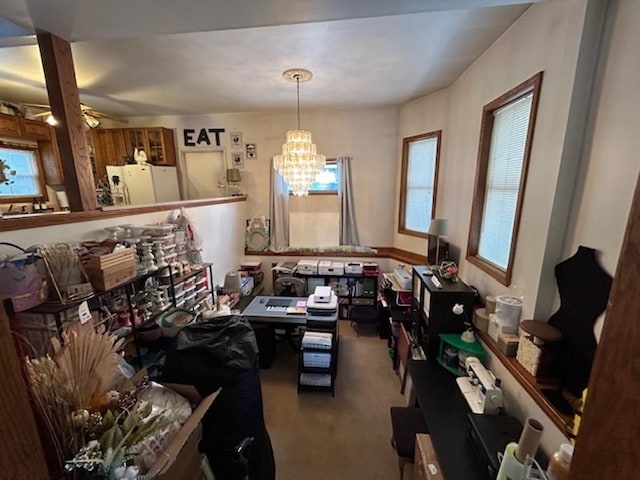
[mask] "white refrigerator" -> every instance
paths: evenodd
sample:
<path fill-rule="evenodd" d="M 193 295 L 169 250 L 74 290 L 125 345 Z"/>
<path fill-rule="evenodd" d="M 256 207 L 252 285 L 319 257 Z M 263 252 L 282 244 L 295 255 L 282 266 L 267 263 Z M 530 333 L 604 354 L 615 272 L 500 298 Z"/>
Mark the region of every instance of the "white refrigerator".
<path fill-rule="evenodd" d="M 137 205 L 158 203 L 176 201 L 180 201 L 180 194 L 176 167 L 144 165 L 124 165 L 123 169 L 125 187 L 127 191 L 128 200 L 130 205 Z"/>

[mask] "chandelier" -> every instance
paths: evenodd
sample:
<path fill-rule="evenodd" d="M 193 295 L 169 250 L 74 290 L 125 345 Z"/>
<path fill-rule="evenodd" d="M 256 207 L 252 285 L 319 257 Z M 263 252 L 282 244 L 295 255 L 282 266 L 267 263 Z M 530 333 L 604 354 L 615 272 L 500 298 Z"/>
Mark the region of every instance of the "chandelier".
<path fill-rule="evenodd" d="M 286 142 L 282 147 L 282 154 L 274 156 L 274 168 L 278 170 L 295 196 L 306 196 L 310 187 L 318 175 L 325 167 L 325 156 L 317 153 L 316 146 L 312 141 L 311 132 L 300 129 L 300 114 L 299 85 L 301 81 L 306 82 L 312 78 L 312 73 L 304 69 L 289 69 L 282 73 L 284 78 L 297 84 L 297 130 L 289 130 L 286 135 Z"/>

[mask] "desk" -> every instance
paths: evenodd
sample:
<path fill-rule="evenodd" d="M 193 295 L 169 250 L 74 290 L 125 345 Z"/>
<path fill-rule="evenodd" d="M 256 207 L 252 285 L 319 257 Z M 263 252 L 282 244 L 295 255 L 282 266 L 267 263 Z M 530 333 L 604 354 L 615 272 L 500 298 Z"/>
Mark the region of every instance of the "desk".
<path fill-rule="evenodd" d="M 445 479 L 450 480 L 484 480 L 484 476 L 475 460 L 473 448 L 466 436 L 468 405 L 459 390 L 453 375 L 433 361 L 409 360 L 408 368 L 410 373 L 417 400 L 422 411 Z"/>
<path fill-rule="evenodd" d="M 251 301 L 242 311 L 242 315 L 246 316 L 251 323 L 261 323 L 268 324 L 277 328 L 281 328 L 299 325 L 306 325 L 307 321 L 306 315 L 302 314 L 287 314 L 285 310 L 268 310 L 268 302 L 273 299 L 278 301 L 287 302 L 289 307 L 295 307 L 296 303 L 300 301 L 306 301 L 306 297 L 283 297 L 261 296 L 256 296 Z"/>

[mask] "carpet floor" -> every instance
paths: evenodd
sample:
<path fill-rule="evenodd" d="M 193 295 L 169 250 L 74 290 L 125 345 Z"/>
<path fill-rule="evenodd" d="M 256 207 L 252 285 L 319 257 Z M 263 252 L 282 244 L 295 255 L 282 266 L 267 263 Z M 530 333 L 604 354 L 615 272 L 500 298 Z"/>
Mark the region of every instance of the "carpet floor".
<path fill-rule="evenodd" d="M 392 480 L 399 478 L 397 455 L 390 444 L 391 432 L 389 410 L 391 406 L 404 404 L 398 377 L 392 368 L 386 344 L 371 328 L 363 327 L 358 337 L 348 321 L 340 320 L 339 325 L 340 342 L 338 369 L 334 397 L 325 392 L 297 392 L 297 356 L 287 342 L 279 343 L 273 367 L 260 371 L 263 393 L 266 424 L 273 443 L 277 480 L 347 480 L 351 479 Z M 405 468 L 405 480 L 411 480 L 411 466 Z"/>

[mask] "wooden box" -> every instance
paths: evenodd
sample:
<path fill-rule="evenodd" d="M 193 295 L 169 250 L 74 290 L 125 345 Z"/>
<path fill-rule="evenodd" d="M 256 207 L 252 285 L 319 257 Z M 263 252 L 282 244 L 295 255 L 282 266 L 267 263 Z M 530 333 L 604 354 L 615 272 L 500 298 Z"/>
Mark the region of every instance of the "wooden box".
<path fill-rule="evenodd" d="M 133 249 L 127 248 L 109 254 L 98 256 L 92 256 L 84 265 L 85 270 L 94 288 L 99 291 L 105 291 L 127 282 L 135 277 L 137 272 Z"/>

